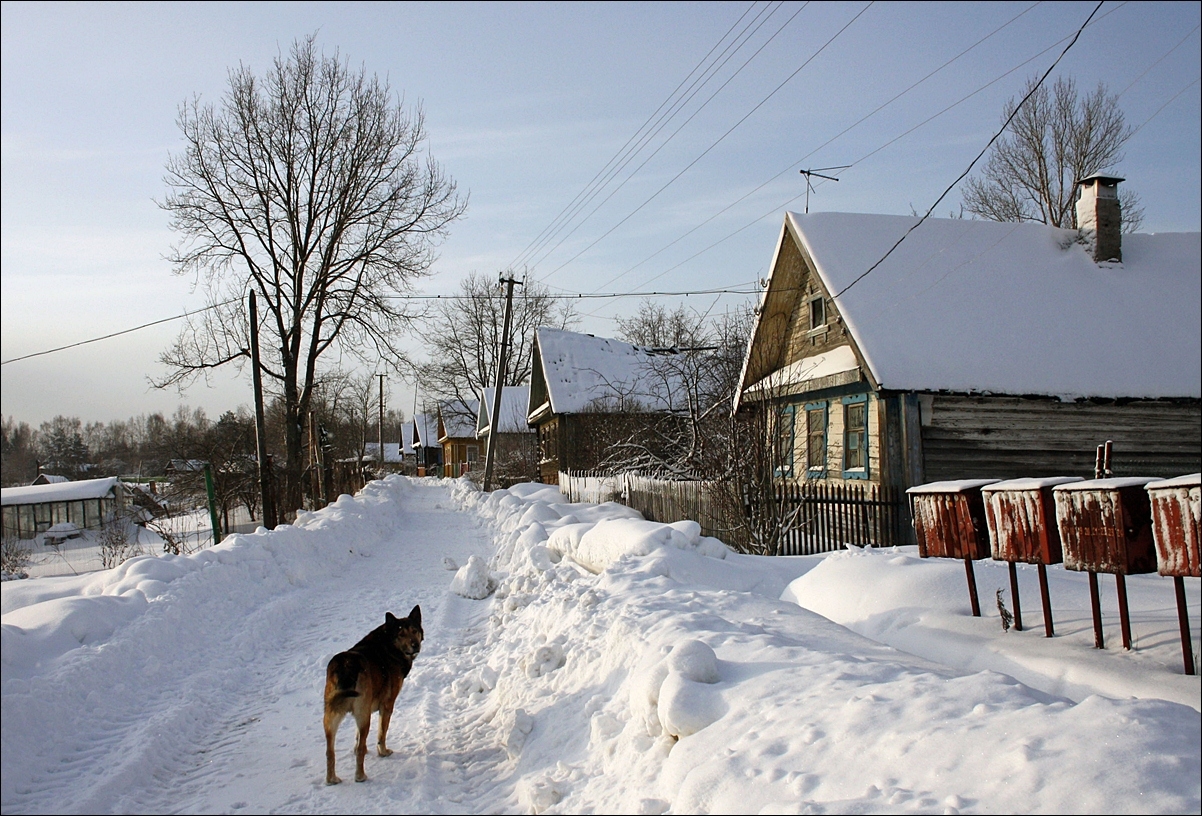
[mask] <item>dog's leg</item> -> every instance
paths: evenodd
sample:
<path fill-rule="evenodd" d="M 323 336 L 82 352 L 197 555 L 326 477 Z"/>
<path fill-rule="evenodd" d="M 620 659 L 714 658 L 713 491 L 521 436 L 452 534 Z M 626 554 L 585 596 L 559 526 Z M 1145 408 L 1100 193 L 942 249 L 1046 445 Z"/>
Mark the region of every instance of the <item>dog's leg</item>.
<path fill-rule="evenodd" d="M 367 740 L 370 729 L 370 719 L 371 711 L 365 702 L 357 706 L 354 711 L 357 730 L 357 739 L 355 751 L 356 765 L 355 782 L 363 782 L 367 780 L 364 768 L 364 763 L 367 750 Z"/>
<path fill-rule="evenodd" d="M 386 747 L 386 738 L 395 699 L 383 702 L 380 709 L 380 719 L 378 741 L 378 755 L 381 757 L 388 757 L 394 752 Z"/>
<path fill-rule="evenodd" d="M 323 722 L 326 739 L 326 750 L 327 768 L 326 781 L 328 785 L 338 784 L 342 780 L 335 774 L 335 752 L 334 747 L 336 735 L 342 720 L 346 712 L 337 713 L 327 710 L 324 715 Z"/>

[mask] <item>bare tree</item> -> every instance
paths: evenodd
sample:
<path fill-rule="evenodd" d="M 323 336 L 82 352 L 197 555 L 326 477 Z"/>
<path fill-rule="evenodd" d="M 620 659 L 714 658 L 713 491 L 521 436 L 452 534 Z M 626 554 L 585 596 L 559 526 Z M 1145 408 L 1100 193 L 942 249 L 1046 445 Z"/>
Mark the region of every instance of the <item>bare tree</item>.
<path fill-rule="evenodd" d="M 191 274 L 207 293 L 209 308 L 190 319 L 174 345 L 160 357 L 170 371 L 156 386 L 184 385 L 227 363 L 248 362 L 248 327 L 243 305 L 248 288 L 260 296 L 262 359 L 267 384 L 284 402 L 286 501 L 297 508 L 303 460 L 303 427 L 324 354 L 331 352 L 408 368 L 399 337 L 415 318 L 396 297 L 410 291 L 415 280 L 429 273 L 435 246 L 467 205 L 457 197 L 455 184 L 423 150 L 425 131 L 421 108 L 406 112 L 385 83 L 337 57 L 318 54 L 313 36 L 297 42 L 260 78 L 243 65 L 229 73 L 229 89 L 218 108 L 195 100 L 182 106 L 178 121 L 186 146 L 167 163 L 165 179 L 170 191 L 161 204 L 181 238 L 170 257 L 178 274 Z"/>
<path fill-rule="evenodd" d="M 1035 221 L 1062 228 L 1076 228 L 1076 181 L 1092 173 L 1111 169 L 1123 159 L 1122 147 L 1131 135 L 1116 96 L 1110 95 L 1101 82 L 1092 94 L 1079 95 L 1074 79 L 1060 77 L 1049 91 L 1047 85 L 1039 87 L 1014 117 L 1002 138 L 997 141 L 981 174 L 968 180 L 964 194 L 964 208 L 974 215 L 994 221 Z M 1134 232 L 1142 224 L 1143 212 L 1138 196 L 1128 190 L 1119 191 L 1124 232 Z M 1002 114 L 1003 122 L 1013 115 L 1019 99 L 1031 91 L 1038 79 L 1030 79 L 1021 97 L 1009 99 Z"/>
<path fill-rule="evenodd" d="M 420 382 L 433 396 L 459 403 L 468 403 L 479 399 L 482 388 L 494 386 L 505 304 L 501 289 L 496 280 L 480 273 L 472 273 L 460 283 L 459 293 L 454 297 L 443 301 L 426 322 L 425 335 L 431 360 L 420 368 Z M 534 331 L 541 326 L 567 329 L 578 320 L 570 303 L 556 300 L 545 287 L 529 282 L 515 292 L 511 323 L 510 350 L 504 386 L 523 384 L 530 376 Z"/>

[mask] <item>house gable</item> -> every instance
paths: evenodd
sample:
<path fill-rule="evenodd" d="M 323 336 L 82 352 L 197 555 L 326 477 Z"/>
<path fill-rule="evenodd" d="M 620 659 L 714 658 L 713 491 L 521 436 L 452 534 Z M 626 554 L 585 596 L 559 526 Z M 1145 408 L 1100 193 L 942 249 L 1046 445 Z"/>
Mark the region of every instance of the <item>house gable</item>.
<path fill-rule="evenodd" d="M 837 305 L 792 224 L 787 218 L 781 232 L 745 362 L 738 400 L 761 398 L 769 389 L 773 396 L 789 396 L 867 381 L 874 388 L 875 384 Z"/>

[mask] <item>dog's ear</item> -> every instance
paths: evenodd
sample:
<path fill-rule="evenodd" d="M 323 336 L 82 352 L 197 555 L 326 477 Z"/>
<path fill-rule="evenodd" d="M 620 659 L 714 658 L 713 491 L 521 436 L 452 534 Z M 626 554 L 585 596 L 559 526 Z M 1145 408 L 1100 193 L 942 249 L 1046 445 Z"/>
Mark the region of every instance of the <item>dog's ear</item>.
<path fill-rule="evenodd" d="M 409 620 L 417 625 L 421 625 L 421 614 L 420 605 L 416 605 L 411 611 L 409 616 Z"/>
<path fill-rule="evenodd" d="M 397 623 L 399 619 L 390 612 L 386 612 L 386 624 L 393 625 Z"/>

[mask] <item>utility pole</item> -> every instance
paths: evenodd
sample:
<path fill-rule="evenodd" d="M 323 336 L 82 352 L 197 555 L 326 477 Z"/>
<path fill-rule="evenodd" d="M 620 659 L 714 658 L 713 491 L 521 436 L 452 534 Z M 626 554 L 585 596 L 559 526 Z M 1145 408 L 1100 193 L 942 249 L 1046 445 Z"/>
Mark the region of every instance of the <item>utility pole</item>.
<path fill-rule="evenodd" d="M 384 441 L 384 374 L 379 374 L 380 385 L 379 386 L 379 428 L 378 432 L 379 440 L 379 450 L 380 472 L 382 478 L 385 464 Z"/>
<path fill-rule="evenodd" d="M 259 352 L 256 293 L 252 288 L 249 297 L 250 331 L 256 430 L 256 451 L 264 528 L 274 529 L 278 521 L 270 483 L 270 463 L 267 455 L 265 418 Z"/>
<path fill-rule="evenodd" d="M 499 424 L 499 418 L 502 394 L 506 371 L 512 306 L 513 286 L 520 285 L 511 274 L 509 278 L 501 277 L 499 282 L 507 286 L 501 348 L 499 352 L 492 407 L 489 419 L 489 432 L 486 448 L 486 458 L 483 488 L 487 492 L 491 487 Z"/>

